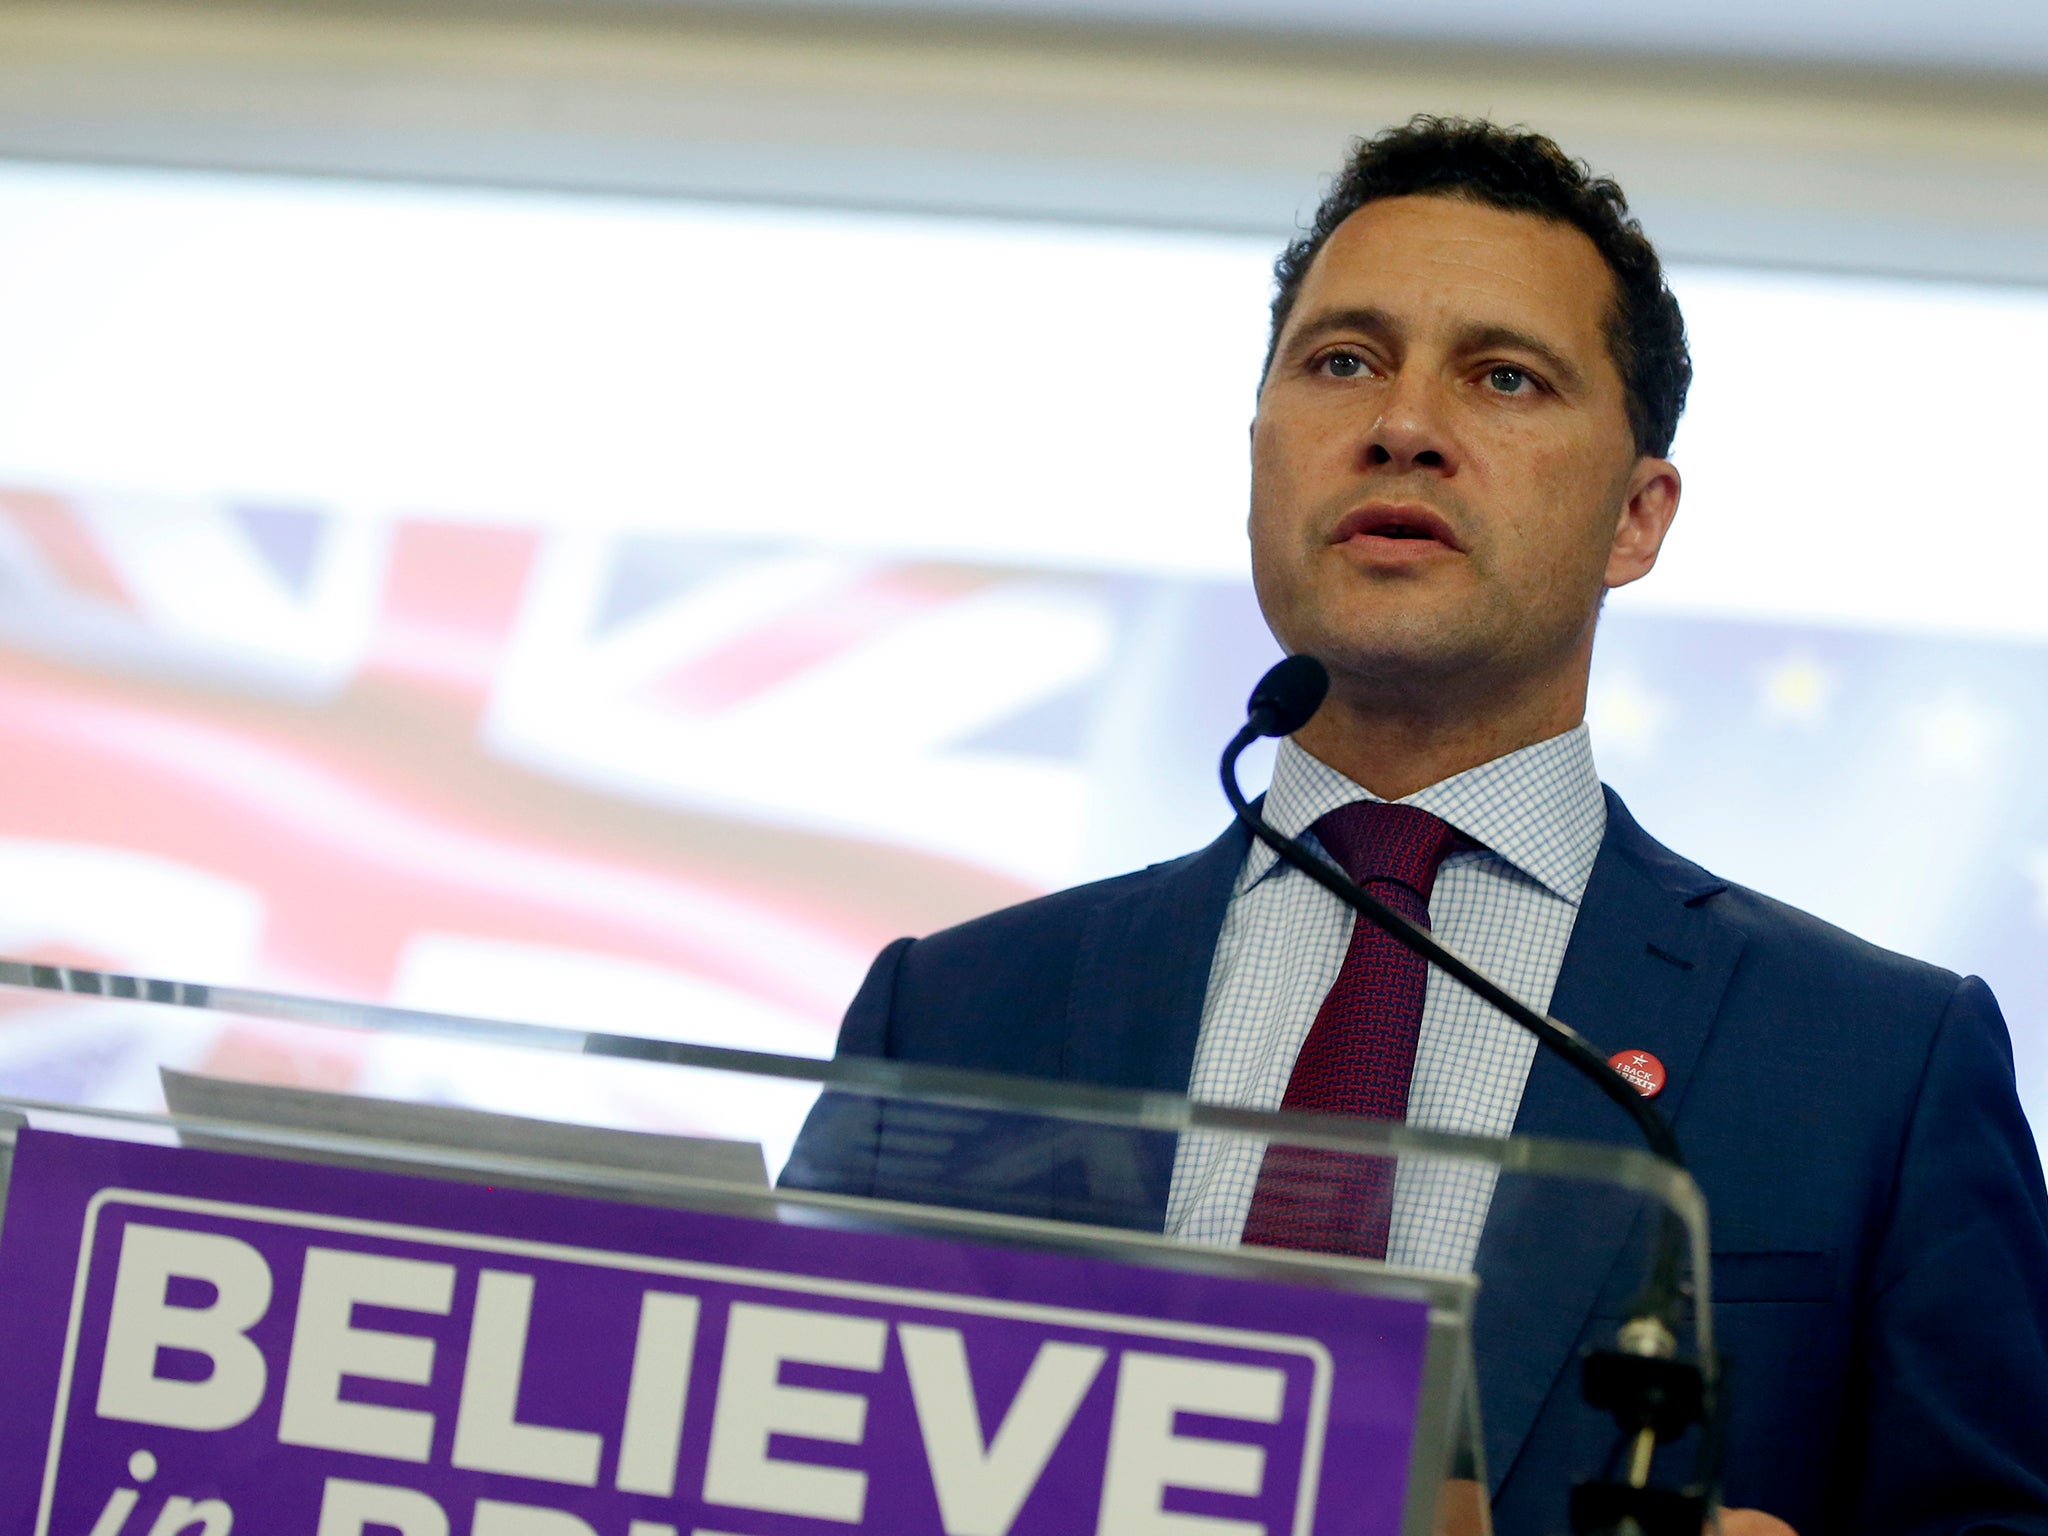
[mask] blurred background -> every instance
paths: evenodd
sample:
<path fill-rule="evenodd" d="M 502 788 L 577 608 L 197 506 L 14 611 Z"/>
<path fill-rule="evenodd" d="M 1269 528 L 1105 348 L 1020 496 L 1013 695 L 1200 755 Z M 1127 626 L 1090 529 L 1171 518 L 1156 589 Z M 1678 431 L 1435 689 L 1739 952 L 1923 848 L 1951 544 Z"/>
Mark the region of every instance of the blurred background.
<path fill-rule="evenodd" d="M 1273 260 L 1356 135 L 1427 109 L 1530 123 L 1621 179 L 1674 270 L 1699 373 L 1678 445 L 1685 510 L 1658 573 L 1609 604 L 1591 705 L 1599 765 L 1649 829 L 1690 857 L 1885 944 L 1988 977 L 2005 1003 L 2035 1124 L 2048 1127 L 2048 493 L 2038 466 L 2048 335 L 2048 10 L 1986 0 L 1863 6 L 1851 28 L 1822 0 L 1677 4 L 1444 0 L 1424 11 L 1370 0 L 940 0 L 906 5 L 34 3 L 0 4 L 0 953 L 52 962 L 823 1055 L 870 955 L 889 939 L 1205 844 L 1225 822 L 1212 764 L 1272 650 L 1244 576 L 1245 448 Z M 675 1106 L 575 1103 L 554 1083 L 481 1084 L 376 1039 L 317 1052 L 236 1024 L 185 1053 L 208 1070 L 688 1129 Z M 94 1028 L 17 999 L 0 1019 L 0 1088 L 109 1104 L 150 1096 L 132 1015 Z"/>

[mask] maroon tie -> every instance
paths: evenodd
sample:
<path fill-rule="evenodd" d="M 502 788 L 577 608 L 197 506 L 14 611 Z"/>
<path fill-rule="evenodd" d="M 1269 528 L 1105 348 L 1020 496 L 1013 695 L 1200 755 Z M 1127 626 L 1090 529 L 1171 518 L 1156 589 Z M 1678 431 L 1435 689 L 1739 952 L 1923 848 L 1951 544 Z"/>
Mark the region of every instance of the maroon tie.
<path fill-rule="evenodd" d="M 1286 1109 L 1404 1120 L 1420 1030 L 1427 964 L 1364 919 L 1355 919 L 1348 951 L 1296 1060 L 1281 1106 Z M 1243 1243 L 1379 1258 L 1387 1252 L 1395 1159 L 1275 1144 L 1268 1147 L 1244 1228 Z M 1351 803 L 1321 818 L 1311 830 L 1344 871 L 1382 901 L 1426 929 L 1429 896 L 1442 860 L 1459 845 L 1475 846 L 1442 819 L 1414 807 L 1369 801 Z"/>

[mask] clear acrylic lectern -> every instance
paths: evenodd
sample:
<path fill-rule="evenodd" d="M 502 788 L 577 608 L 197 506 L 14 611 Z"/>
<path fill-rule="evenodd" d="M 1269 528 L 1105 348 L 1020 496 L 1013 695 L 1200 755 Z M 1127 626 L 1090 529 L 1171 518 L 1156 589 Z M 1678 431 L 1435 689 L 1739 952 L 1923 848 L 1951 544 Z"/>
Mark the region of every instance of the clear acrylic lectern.
<path fill-rule="evenodd" d="M 0 961 L 0 1136 L 13 1159 L 0 1212 L 0 1531 L 47 1536 L 808 1536 L 834 1530 L 941 1536 L 1413 1535 L 1486 1529 L 1487 1490 L 1532 1404 L 1504 1403 L 1496 1435 L 1473 1334 L 1541 1331 L 1547 1269 L 1596 1236 L 1616 1244 L 1585 1341 L 1621 1323 L 1662 1223 L 1683 1223 L 1694 1351 L 1709 1356 L 1705 1210 L 1684 1174 L 1626 1146 L 1452 1137 L 1376 1122 L 1227 1110 L 1178 1097 L 860 1060 L 821 1061 L 679 1044 L 689 1022 L 591 1018 L 583 1029 L 456 1017 Z M 1392 1261 L 1240 1245 L 1217 1187 L 1282 1188 L 1298 1220 L 1337 1230 L 1377 1200 Z M 1525 1237 L 1511 1294 L 1482 1294 L 1485 1250 L 1518 1214 Z M 64 1076 L 38 1041 L 103 1042 L 108 1071 Z M 1571 1482 L 1611 1468 L 1557 1467 L 1553 1529 L 1565 1530 Z M 1439 1233 L 1430 1212 L 1467 1212 Z"/>

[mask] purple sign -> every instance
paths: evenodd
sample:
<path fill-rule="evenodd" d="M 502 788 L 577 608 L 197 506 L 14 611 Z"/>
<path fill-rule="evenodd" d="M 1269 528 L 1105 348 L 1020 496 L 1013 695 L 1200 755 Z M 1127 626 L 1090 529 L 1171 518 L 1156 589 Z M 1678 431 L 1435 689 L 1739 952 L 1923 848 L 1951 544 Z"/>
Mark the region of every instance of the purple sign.
<path fill-rule="evenodd" d="M 1427 1326 L 1427 1304 L 923 1236 L 884 1235 L 27 1131 L 19 1137 L 0 1248 L 0 1532 L 7 1536 L 713 1536 L 807 1536 L 860 1531 L 902 1536 L 1395 1536 L 1417 1413 Z"/>

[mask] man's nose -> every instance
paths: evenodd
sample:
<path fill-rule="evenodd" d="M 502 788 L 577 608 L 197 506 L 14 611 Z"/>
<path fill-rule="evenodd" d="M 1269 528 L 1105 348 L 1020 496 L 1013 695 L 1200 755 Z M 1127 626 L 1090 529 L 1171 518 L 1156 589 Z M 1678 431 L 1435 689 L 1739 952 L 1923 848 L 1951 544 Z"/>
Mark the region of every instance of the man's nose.
<path fill-rule="evenodd" d="M 1378 402 L 1381 408 L 1363 442 L 1363 457 L 1367 468 L 1420 469 L 1449 474 L 1456 466 L 1447 424 L 1446 404 L 1435 385 L 1405 374 L 1397 376 Z"/>

